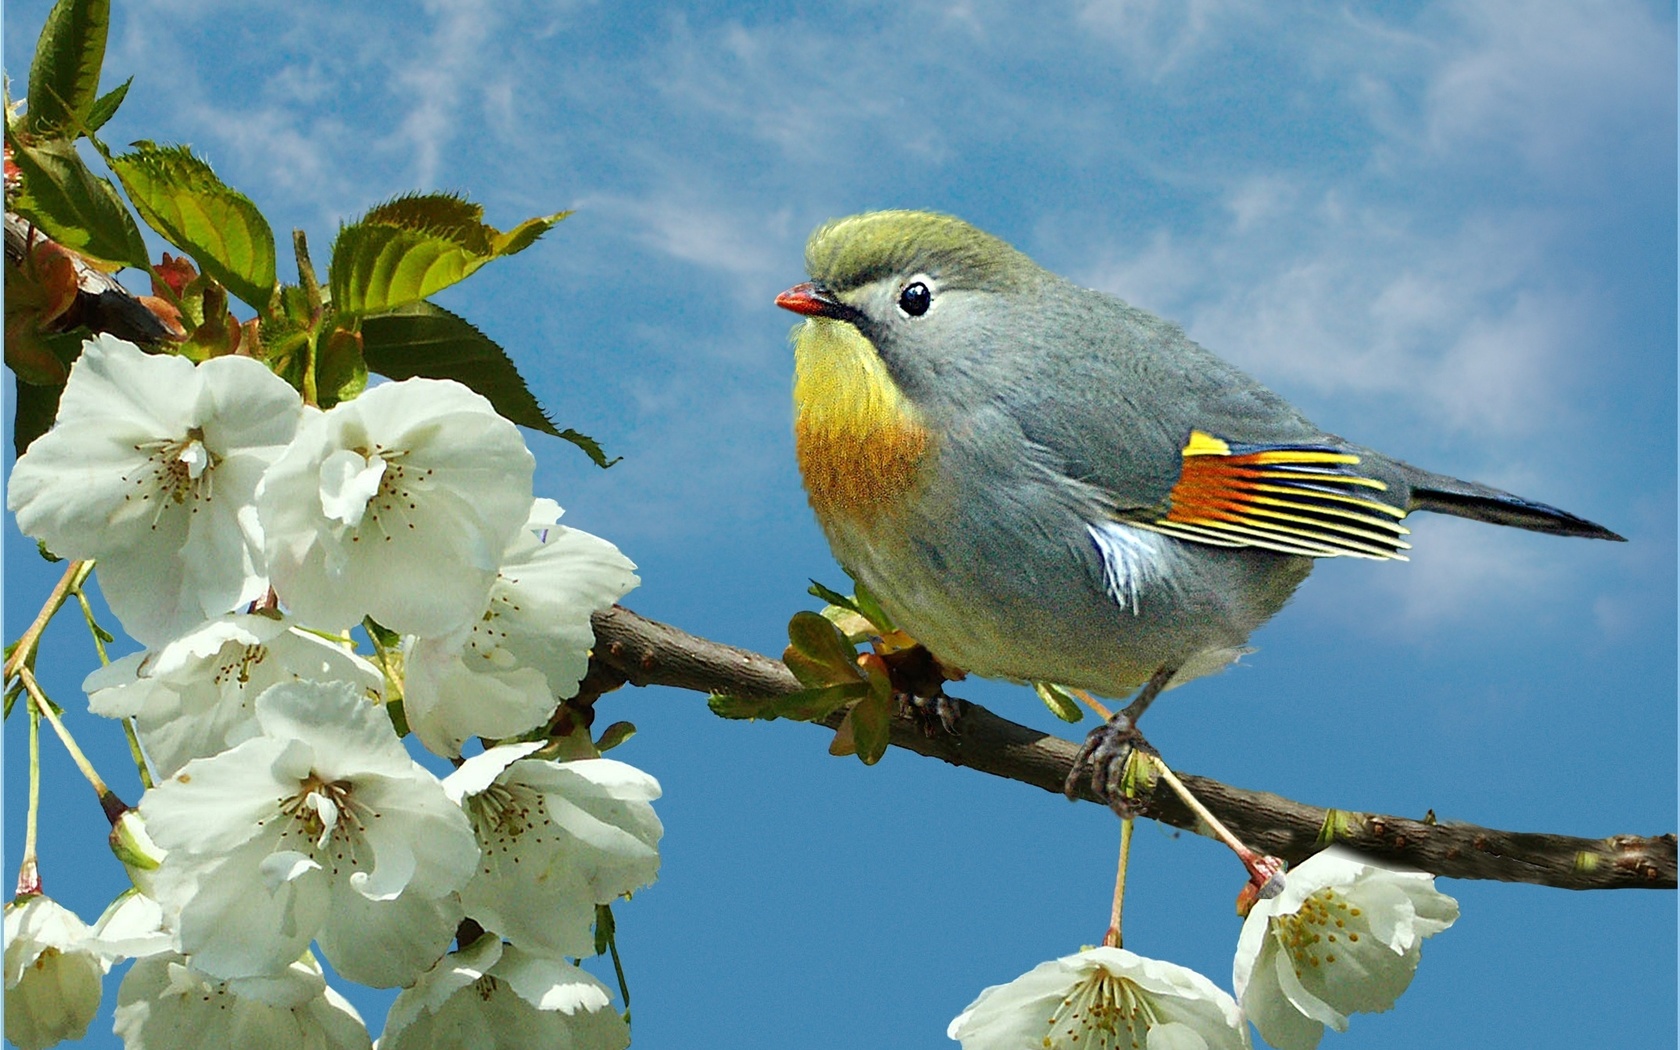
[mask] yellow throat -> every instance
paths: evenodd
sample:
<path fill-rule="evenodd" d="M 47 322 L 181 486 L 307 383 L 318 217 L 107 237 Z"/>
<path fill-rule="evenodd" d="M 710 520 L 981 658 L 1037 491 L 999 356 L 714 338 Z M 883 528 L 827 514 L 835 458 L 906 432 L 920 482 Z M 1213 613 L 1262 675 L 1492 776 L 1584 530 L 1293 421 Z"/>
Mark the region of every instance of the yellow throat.
<path fill-rule="evenodd" d="M 862 526 L 874 524 L 915 486 L 921 461 L 933 449 L 934 436 L 920 421 L 920 412 L 903 396 L 870 342 L 849 323 L 820 317 L 808 319 L 795 333 L 794 424 L 797 456 L 811 505 L 821 519 L 840 515 Z"/>

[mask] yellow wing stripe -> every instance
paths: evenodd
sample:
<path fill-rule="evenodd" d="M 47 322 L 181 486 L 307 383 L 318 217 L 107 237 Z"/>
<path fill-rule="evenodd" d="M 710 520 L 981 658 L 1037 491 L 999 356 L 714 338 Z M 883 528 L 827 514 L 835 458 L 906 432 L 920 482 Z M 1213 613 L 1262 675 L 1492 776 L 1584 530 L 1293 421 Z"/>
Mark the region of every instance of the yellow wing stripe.
<path fill-rule="evenodd" d="M 1253 445 L 1232 442 L 1201 431 L 1192 431 L 1183 449 L 1180 478 L 1171 491 L 1168 512 L 1148 526 L 1169 535 L 1222 546 L 1249 546 L 1314 557 L 1349 556 L 1399 560 L 1411 546 L 1400 538 L 1410 532 L 1398 523 L 1406 511 L 1362 494 L 1387 490 L 1383 482 L 1356 472 L 1359 456 L 1326 446 Z"/>

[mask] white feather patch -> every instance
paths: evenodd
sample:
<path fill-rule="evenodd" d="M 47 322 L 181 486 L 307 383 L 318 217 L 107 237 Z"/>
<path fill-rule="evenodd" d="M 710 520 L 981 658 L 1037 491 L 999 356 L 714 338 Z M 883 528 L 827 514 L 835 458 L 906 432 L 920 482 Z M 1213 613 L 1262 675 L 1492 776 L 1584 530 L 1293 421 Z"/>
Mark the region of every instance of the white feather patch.
<path fill-rule="evenodd" d="M 1168 564 L 1174 553 L 1173 540 L 1154 532 L 1118 522 L 1106 521 L 1088 525 L 1088 531 L 1102 560 L 1105 591 L 1117 604 L 1137 615 L 1140 608 L 1140 596 L 1151 587 L 1165 583 L 1168 578 Z"/>

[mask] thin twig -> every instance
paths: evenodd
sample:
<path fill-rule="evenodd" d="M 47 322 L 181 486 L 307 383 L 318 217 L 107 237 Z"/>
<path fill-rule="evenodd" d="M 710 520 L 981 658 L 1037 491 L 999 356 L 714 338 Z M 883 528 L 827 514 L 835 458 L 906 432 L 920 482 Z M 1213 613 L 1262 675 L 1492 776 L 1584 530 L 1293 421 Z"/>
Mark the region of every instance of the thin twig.
<path fill-rule="evenodd" d="M 1333 841 L 1378 861 L 1450 877 L 1532 883 L 1575 889 L 1645 888 L 1675 889 L 1677 878 L 1676 835 L 1616 835 L 1600 839 L 1506 831 L 1462 823 L 1446 823 L 1314 806 L 1180 772 L 1179 779 L 1249 847 L 1295 865 Z M 783 696 L 802 688 L 784 664 L 766 656 L 701 638 L 617 606 L 593 617 L 597 642 L 590 672 L 591 695 L 598 695 L 616 684 L 655 685 L 759 699 Z M 999 717 L 981 706 L 969 704 L 953 733 L 927 734 L 915 720 L 894 717 L 890 740 L 895 747 L 1060 794 L 1078 745 Z M 1137 800 L 1142 814 L 1158 821 L 1200 834 L 1202 824 L 1160 780 Z M 1081 799 L 1106 805 L 1086 788 Z M 837 725 L 844 712 L 837 712 L 827 722 Z"/>

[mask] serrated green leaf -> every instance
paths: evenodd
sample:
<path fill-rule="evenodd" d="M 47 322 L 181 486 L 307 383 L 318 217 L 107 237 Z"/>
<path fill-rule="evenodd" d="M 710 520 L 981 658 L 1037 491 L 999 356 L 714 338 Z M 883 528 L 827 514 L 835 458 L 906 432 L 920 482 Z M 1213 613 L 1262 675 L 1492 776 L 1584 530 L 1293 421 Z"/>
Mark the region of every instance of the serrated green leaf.
<path fill-rule="evenodd" d="M 7 141 L 22 178 L 22 190 L 9 198 L 8 207 L 35 224 L 63 246 L 105 263 L 147 268 L 147 252 L 136 223 L 109 180 L 94 175 L 83 162 L 71 141 L 61 140 L 24 145 L 7 127 Z"/>
<path fill-rule="evenodd" d="M 239 299 L 260 310 L 267 310 L 276 287 L 276 253 L 272 230 L 255 205 L 247 197 L 223 183 L 208 164 L 184 146 L 161 147 L 141 141 L 133 152 L 107 158 L 142 218 L 161 235 L 193 257 L 202 272 L 220 283 Z"/>
<path fill-rule="evenodd" d="M 387 310 L 424 299 L 461 280 L 492 259 L 517 252 L 568 214 L 564 212 L 529 220 L 507 235 L 479 221 L 483 210 L 469 202 L 449 195 L 410 195 L 379 205 L 357 222 L 342 226 L 332 249 L 328 283 L 335 308 L 343 315 L 358 316 Z"/>
<path fill-rule="evenodd" d="M 111 119 L 125 98 L 133 80 L 132 76 L 115 89 L 97 98 L 92 104 L 84 120 L 85 130 L 90 133 L 95 132 Z"/>
<path fill-rule="evenodd" d="M 460 196 L 446 193 L 408 193 L 380 204 L 369 210 L 360 221 L 369 224 L 401 227 L 422 232 L 431 232 L 458 242 L 481 254 L 492 251 L 492 238 L 483 222 L 483 207 Z"/>
<path fill-rule="evenodd" d="M 1051 683 L 1033 682 L 1033 689 L 1052 714 L 1065 722 L 1076 723 L 1084 719 L 1083 711 L 1075 700 L 1063 687 Z"/>
<path fill-rule="evenodd" d="M 531 392 L 504 349 L 464 319 L 432 303 L 415 302 L 361 319 L 364 355 L 369 370 L 396 380 L 419 376 L 457 380 L 485 397 L 499 413 L 512 422 L 570 441 L 584 451 L 597 466 L 610 467 L 617 459 L 608 460 L 596 442 L 574 430 L 558 430 Z"/>
<path fill-rule="evenodd" d="M 510 231 L 496 235 L 492 240 L 496 253 L 500 256 L 511 256 L 526 249 L 550 229 L 559 221 L 569 216 L 572 212 L 566 211 L 551 216 L 534 218 L 524 221 Z"/>
<path fill-rule="evenodd" d="M 567 428 L 559 432 L 556 436 L 571 443 L 585 453 L 595 465 L 603 469 L 609 468 L 621 460 L 622 456 L 608 458 L 598 442 L 590 436 L 571 428 Z"/>
<path fill-rule="evenodd" d="M 879 690 L 871 690 L 870 694 L 859 701 L 850 713 L 854 740 L 858 757 L 865 765 L 872 765 L 879 761 L 886 751 L 890 741 L 890 729 L 893 710 L 893 701 L 889 689 L 884 697 Z"/>
<path fill-rule="evenodd" d="M 95 103 L 108 33 L 110 13 L 110 0 L 58 0 L 47 17 L 30 67 L 25 128 L 35 138 L 72 134 L 87 123 L 87 115 Z"/>

